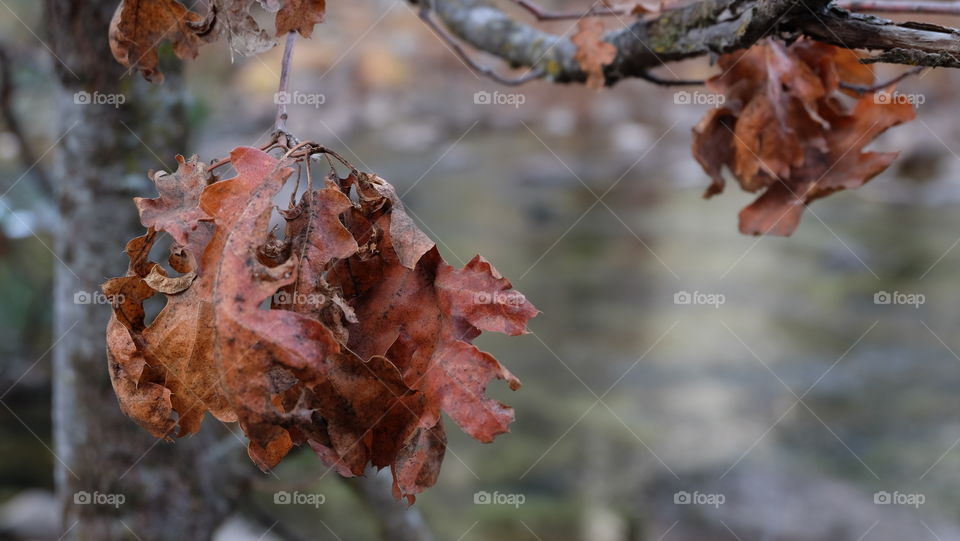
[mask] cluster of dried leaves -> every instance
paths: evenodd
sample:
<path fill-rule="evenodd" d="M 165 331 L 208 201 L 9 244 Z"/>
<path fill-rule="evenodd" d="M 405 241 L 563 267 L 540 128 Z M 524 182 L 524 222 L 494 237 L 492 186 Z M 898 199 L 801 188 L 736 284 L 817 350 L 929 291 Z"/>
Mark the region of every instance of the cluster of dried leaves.
<path fill-rule="evenodd" d="M 223 422 L 237 421 L 249 439 L 249 455 L 263 470 L 275 466 L 295 445 L 309 444 L 324 463 L 346 477 L 361 474 L 367 464 L 392 468 L 395 496 L 410 499 L 436 481 L 447 442 L 440 412 L 445 412 L 466 432 L 483 443 L 508 430 L 514 410 L 486 396 L 485 388 L 492 379 L 503 379 L 515 390 L 521 384 L 505 367 L 470 343 L 484 330 L 519 336 L 537 310 L 479 255 L 459 270 L 443 262 L 433 242 L 409 219 L 393 187 L 378 176 L 354 171 L 342 179 L 332 170 L 321 189 L 308 188 L 299 201 L 280 211 L 286 226 L 281 238 L 269 229 L 274 200 L 293 170 L 321 148 L 307 144 L 279 159 L 260 149 L 239 147 L 229 155 L 237 176 L 219 181 L 201 160 L 180 158 L 177 172 L 151 174 L 160 197 L 135 200 L 147 233 L 130 241 L 126 250 L 130 260 L 128 275 L 108 281 L 102 289 L 116 301 L 107 332 L 110 374 L 123 411 L 157 437 L 184 436 L 198 431 L 206 411 Z M 150 260 L 150 252 L 162 232 L 173 239 L 168 269 Z M 144 300 L 162 294 L 167 303 L 151 323 L 145 321 Z"/>
<path fill-rule="evenodd" d="M 325 13 L 325 0 L 210 0 L 208 12 L 204 15 L 192 11 L 177 0 L 121 0 L 110 26 L 109 37 L 111 49 L 116 59 L 126 67 L 139 70 L 145 78 L 153 82 L 162 82 L 163 76 L 158 67 L 158 47 L 165 41 L 171 42 L 175 53 L 181 59 L 195 58 L 200 46 L 227 36 L 232 50 L 243 55 L 258 54 L 275 46 L 278 41 L 260 26 L 249 11 L 256 2 L 264 9 L 275 14 L 276 37 L 295 31 L 307 38 L 311 36 L 314 25 L 323 21 Z"/>
<path fill-rule="evenodd" d="M 889 99 L 890 94 L 880 95 L 868 92 L 861 96 L 842 88 L 868 87 L 874 83 L 874 73 L 853 51 L 809 40 L 799 40 L 788 46 L 777 40 L 768 40 L 754 47 L 722 56 L 718 63 L 723 72 L 708 82 L 709 87 L 725 96 L 725 104 L 710 111 L 694 129 L 693 154 L 713 180 L 705 197 L 720 193 L 724 188 L 723 167 L 728 168 L 745 191 L 763 193 L 740 213 L 739 228 L 743 234 L 789 235 L 796 230 L 807 203 L 837 191 L 858 188 L 886 169 L 898 153 L 863 152 L 864 147 L 890 127 L 915 118 L 914 106 L 904 100 Z"/>

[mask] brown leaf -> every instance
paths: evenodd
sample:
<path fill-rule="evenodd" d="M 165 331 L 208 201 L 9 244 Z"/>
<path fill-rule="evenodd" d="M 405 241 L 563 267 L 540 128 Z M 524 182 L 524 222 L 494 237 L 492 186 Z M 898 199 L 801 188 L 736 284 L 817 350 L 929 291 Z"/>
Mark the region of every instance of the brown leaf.
<path fill-rule="evenodd" d="M 276 28 L 278 37 L 294 31 L 307 38 L 311 37 L 314 25 L 324 22 L 326 4 L 326 0 L 285 0 L 284 4 L 276 14 Z"/>
<path fill-rule="evenodd" d="M 197 27 L 203 20 L 202 16 L 189 10 L 177 0 L 123 0 L 118 6 L 109 29 L 109 38 L 111 50 L 116 60 L 126 67 L 138 69 L 148 81 L 159 83 L 163 81 L 163 74 L 159 71 L 157 47 L 164 41 L 170 41 L 177 56 L 182 59 L 194 58 L 203 40 L 198 36 Z"/>
<path fill-rule="evenodd" d="M 572 36 L 571 40 L 577 48 L 575 56 L 581 67 L 587 74 L 587 86 L 596 89 L 602 88 L 605 84 L 605 79 L 603 71 L 603 67 L 611 62 L 616 58 L 617 50 L 614 45 L 603 40 L 604 26 L 599 19 L 581 19 L 578 23 L 578 31 Z"/>
<path fill-rule="evenodd" d="M 213 25 L 212 32 L 217 35 L 227 34 L 230 44 L 231 50 L 245 56 L 252 56 L 268 50 L 276 46 L 277 42 L 268 32 L 260 27 L 256 20 L 250 13 L 250 9 L 255 0 L 212 0 L 212 9 L 216 16 Z"/>
<path fill-rule="evenodd" d="M 764 193 L 740 213 L 740 231 L 747 234 L 789 235 L 796 229 L 805 207 L 809 202 L 839 190 L 857 188 L 884 170 L 896 155 L 864 152 L 863 148 L 888 128 L 915 118 L 912 106 L 903 102 L 883 103 L 872 95 L 860 97 L 851 109 L 840 97 L 842 82 L 858 85 L 872 85 L 873 76 L 868 67 L 860 64 L 854 52 L 817 42 L 800 40 L 788 46 L 776 40 L 768 40 L 750 49 L 725 55 L 717 62 L 724 72 L 707 83 L 726 98 L 724 105 L 710 111 L 694 129 L 693 154 L 713 180 L 706 193 L 707 198 L 723 190 L 722 168 L 727 167 L 745 191 Z"/>
<path fill-rule="evenodd" d="M 271 235 L 269 225 L 274 200 L 294 165 L 253 148 L 237 148 L 229 158 L 238 176 L 206 185 L 208 174 L 199 161 L 183 162 L 175 175 L 153 174 L 161 197 L 137 202 L 149 232 L 128 244 L 129 275 L 105 283 L 104 292 L 118 293 L 108 334 L 112 379 L 123 410 L 158 437 L 196 432 L 206 411 L 223 421 L 237 420 L 249 439 L 248 454 L 263 470 L 275 466 L 295 445 L 308 444 L 325 464 L 346 476 L 362 474 L 368 465 L 393 469 L 395 496 L 410 499 L 436 482 L 447 441 L 440 413 L 446 411 L 470 436 L 488 443 L 514 420 L 512 409 L 486 396 L 486 386 L 492 379 L 505 379 L 513 390 L 520 387 L 516 378 L 493 358 L 470 343 L 484 330 L 520 335 L 537 310 L 479 255 L 460 271 L 444 263 L 432 241 L 413 224 L 392 187 L 377 175 L 354 172 L 343 180 L 332 173 L 320 190 L 308 189 L 298 203 L 281 212 L 287 223 L 282 239 Z M 169 262 L 177 277 L 147 258 L 160 230 L 176 238 Z M 144 322 L 142 301 L 162 293 L 168 302 L 152 323 Z M 355 189 L 356 203 L 346 195 Z"/>

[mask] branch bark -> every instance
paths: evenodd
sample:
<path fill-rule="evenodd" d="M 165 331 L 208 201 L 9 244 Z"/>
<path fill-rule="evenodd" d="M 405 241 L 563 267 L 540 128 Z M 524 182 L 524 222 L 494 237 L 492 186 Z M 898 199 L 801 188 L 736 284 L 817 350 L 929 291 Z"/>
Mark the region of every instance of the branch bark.
<path fill-rule="evenodd" d="M 960 15 L 960 2 L 954 1 L 894 0 L 837 0 L 836 7 L 852 11 L 858 11 L 894 13 L 914 13 Z"/>
<path fill-rule="evenodd" d="M 612 15 L 625 24 L 623 29 L 608 33 L 604 39 L 618 49 L 617 57 L 605 70 L 606 84 L 611 85 L 625 78 L 648 76 L 648 70 L 663 64 L 700 56 L 721 54 L 749 47 L 768 36 L 796 37 L 801 35 L 847 48 L 862 48 L 882 51 L 872 61 L 925 66 L 960 67 L 960 30 L 926 23 L 897 23 L 874 16 L 855 14 L 830 6 L 830 0 L 703 0 L 686 6 L 667 10 L 658 15 L 629 22 L 617 15 Z M 438 17 L 453 34 L 470 45 L 500 58 L 512 66 L 542 71 L 545 78 L 564 83 L 586 81 L 586 75 L 575 58 L 576 48 L 568 37 L 543 31 L 518 21 L 486 0 L 418 0 L 429 4 Z"/>

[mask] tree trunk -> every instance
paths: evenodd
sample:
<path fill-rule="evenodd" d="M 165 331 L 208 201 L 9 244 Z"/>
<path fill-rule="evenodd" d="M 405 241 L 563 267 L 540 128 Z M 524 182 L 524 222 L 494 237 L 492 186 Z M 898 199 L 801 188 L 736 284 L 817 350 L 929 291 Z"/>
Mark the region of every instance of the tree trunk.
<path fill-rule="evenodd" d="M 105 348 L 105 327 L 111 309 L 92 295 L 107 278 L 124 274 L 127 262 L 121 251 L 127 240 L 142 233 L 131 197 L 154 192 L 145 174 L 149 168 L 171 170 L 174 155 L 186 151 L 185 105 L 175 65 L 166 67 L 167 84 L 152 87 L 135 72 L 128 73 L 112 59 L 107 40 L 108 27 L 116 2 L 91 2 L 83 0 L 45 0 L 46 21 L 59 84 L 58 103 L 61 139 L 53 178 L 57 182 L 61 221 L 56 247 L 55 337 L 60 338 L 53 357 L 55 483 L 63 511 L 65 539 L 107 541 L 124 539 L 194 541 L 207 540 L 230 508 L 235 479 L 206 450 L 218 447 L 212 441 L 223 432 L 210 428 L 191 438 L 172 444 L 155 439 L 122 414 L 109 381 Z M 103 96 L 124 96 L 122 105 L 98 104 Z"/>

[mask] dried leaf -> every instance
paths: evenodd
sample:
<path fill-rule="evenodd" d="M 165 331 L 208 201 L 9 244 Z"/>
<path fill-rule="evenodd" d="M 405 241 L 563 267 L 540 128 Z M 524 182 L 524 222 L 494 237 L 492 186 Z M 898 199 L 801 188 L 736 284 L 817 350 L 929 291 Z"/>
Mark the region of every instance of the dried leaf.
<path fill-rule="evenodd" d="M 245 56 L 250 56 L 264 52 L 276 46 L 277 42 L 266 30 L 262 29 L 250 13 L 250 9 L 255 0 L 212 0 L 212 9 L 216 15 L 213 31 L 218 34 L 226 34 L 229 39 L 231 50 Z"/>
<path fill-rule="evenodd" d="M 285 0 L 283 7 L 277 12 L 276 21 L 277 37 L 281 36 L 294 31 L 307 38 L 311 37 L 314 25 L 324 22 L 326 4 L 326 0 Z"/>
<path fill-rule="evenodd" d="M 889 127 L 912 120 L 916 114 L 909 103 L 877 100 L 873 94 L 860 97 L 851 109 L 841 98 L 841 82 L 857 85 L 873 84 L 873 74 L 848 50 L 808 40 L 799 40 L 788 46 L 776 40 L 768 40 L 750 49 L 725 55 L 718 62 L 724 73 L 708 81 L 709 86 L 726 97 L 723 106 L 710 111 L 694 129 L 693 154 L 713 180 L 706 192 L 706 197 L 720 193 L 724 186 L 722 170 L 727 167 L 745 191 L 765 193 L 740 213 L 740 232 L 748 234 L 789 235 L 796 229 L 805 207 L 809 202 L 839 190 L 857 188 L 884 170 L 895 157 L 895 153 L 864 153 L 863 148 Z"/>
<path fill-rule="evenodd" d="M 149 233 L 128 244 L 129 275 L 106 282 L 104 291 L 125 293 L 107 329 L 112 378 L 123 410 L 158 437 L 195 433 L 206 410 L 224 421 L 237 420 L 249 439 L 248 454 L 263 469 L 274 467 L 295 445 L 308 444 L 325 464 L 344 475 L 360 475 L 369 464 L 393 469 L 395 497 L 410 499 L 436 482 L 447 443 L 440 413 L 445 411 L 471 436 L 485 442 L 508 430 L 514 411 L 484 394 L 492 379 L 505 379 L 513 390 L 520 382 L 493 358 L 470 343 L 484 330 L 520 335 L 537 310 L 479 255 L 460 271 L 444 263 L 434 244 L 411 222 L 391 185 L 376 175 L 355 172 L 343 180 L 332 173 L 321 189 L 306 191 L 298 203 L 281 212 L 287 223 L 282 239 L 274 237 L 268 228 L 273 202 L 294 166 L 254 148 L 236 148 L 230 155 L 238 176 L 206 185 L 209 174 L 198 161 L 183 162 L 176 174 L 153 174 L 161 197 L 136 201 Z M 147 259 L 160 230 L 176 238 L 169 265 L 177 277 Z M 155 294 L 164 294 L 168 303 L 152 323 L 144 323 L 142 301 Z M 356 203 L 346 195 L 356 189 Z"/>
<path fill-rule="evenodd" d="M 587 86 L 596 89 L 602 88 L 605 83 L 603 67 L 615 59 L 618 50 L 614 45 L 603 40 L 604 28 L 603 23 L 597 19 L 581 19 L 578 23 L 578 31 L 572 36 L 571 40 L 577 48 L 575 56 L 581 67 L 587 74 Z"/>
<path fill-rule="evenodd" d="M 126 67 L 139 70 L 147 80 L 157 83 L 163 82 L 163 74 L 159 71 L 157 47 L 164 41 L 170 41 L 177 56 L 182 59 L 192 58 L 196 56 L 202 41 L 197 32 L 197 26 L 204 20 L 202 16 L 189 10 L 177 0 L 122 0 L 115 13 L 109 29 L 109 38 L 111 50 L 116 60 Z"/>

